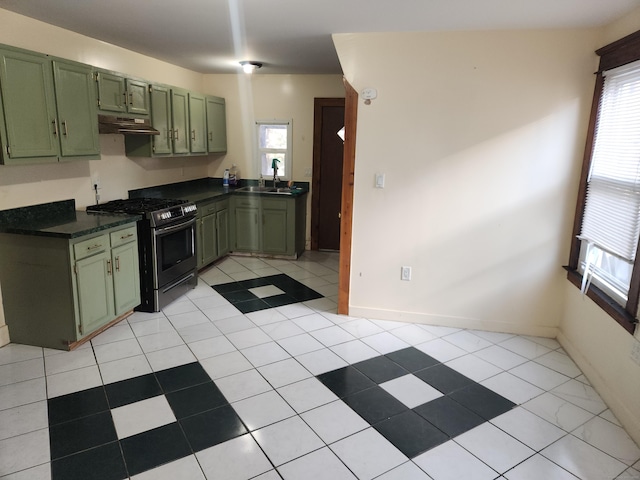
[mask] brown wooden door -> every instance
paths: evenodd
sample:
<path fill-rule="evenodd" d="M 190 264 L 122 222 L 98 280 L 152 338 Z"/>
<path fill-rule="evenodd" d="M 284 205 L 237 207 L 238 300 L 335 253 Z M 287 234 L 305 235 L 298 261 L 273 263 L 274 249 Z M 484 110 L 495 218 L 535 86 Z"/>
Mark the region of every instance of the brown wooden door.
<path fill-rule="evenodd" d="M 314 148 L 313 171 L 312 220 L 312 250 L 340 250 L 340 220 L 343 165 L 343 141 L 337 134 L 344 126 L 345 100 L 341 98 L 316 98 L 314 113 Z"/>

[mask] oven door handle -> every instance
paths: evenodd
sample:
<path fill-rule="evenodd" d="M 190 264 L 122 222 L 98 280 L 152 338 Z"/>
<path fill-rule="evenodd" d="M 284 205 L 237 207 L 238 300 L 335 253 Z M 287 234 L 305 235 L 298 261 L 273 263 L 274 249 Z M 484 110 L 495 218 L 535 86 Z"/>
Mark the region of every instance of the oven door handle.
<path fill-rule="evenodd" d="M 177 230 L 182 229 L 191 225 L 195 224 L 195 217 L 187 221 L 177 224 L 159 228 L 155 229 L 154 234 L 156 236 L 167 233 Z"/>

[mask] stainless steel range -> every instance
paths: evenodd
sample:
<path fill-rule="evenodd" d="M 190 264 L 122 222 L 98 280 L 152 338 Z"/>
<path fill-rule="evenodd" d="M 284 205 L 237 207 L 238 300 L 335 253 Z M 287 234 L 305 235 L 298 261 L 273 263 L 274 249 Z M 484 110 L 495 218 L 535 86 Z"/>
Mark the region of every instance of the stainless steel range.
<path fill-rule="evenodd" d="M 135 198 L 111 201 L 106 203 L 87 207 L 88 213 L 118 213 L 143 215 L 144 218 L 137 223 L 139 243 L 141 295 L 142 303 L 136 310 L 149 312 L 158 311 L 197 285 L 197 262 L 195 248 L 195 226 L 197 209 L 194 203 L 183 200 L 173 200 L 153 198 Z"/>

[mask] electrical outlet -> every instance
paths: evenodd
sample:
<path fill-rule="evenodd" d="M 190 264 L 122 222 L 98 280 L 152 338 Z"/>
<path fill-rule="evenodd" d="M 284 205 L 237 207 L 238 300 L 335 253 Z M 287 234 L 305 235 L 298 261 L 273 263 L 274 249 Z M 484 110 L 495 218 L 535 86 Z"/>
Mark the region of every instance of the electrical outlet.
<path fill-rule="evenodd" d="M 638 341 L 634 340 L 633 343 L 630 356 L 633 361 L 637 364 L 640 365 L 640 341 Z"/>
<path fill-rule="evenodd" d="M 91 189 L 94 190 L 101 189 L 101 184 L 100 177 L 99 173 L 93 173 L 91 176 Z"/>
<path fill-rule="evenodd" d="M 402 268 L 401 266 L 401 280 L 404 281 L 410 281 L 411 279 L 411 267 L 407 266 L 403 266 Z"/>
<path fill-rule="evenodd" d="M 312 177 L 312 168 L 305 168 L 304 175 L 306 177 Z"/>

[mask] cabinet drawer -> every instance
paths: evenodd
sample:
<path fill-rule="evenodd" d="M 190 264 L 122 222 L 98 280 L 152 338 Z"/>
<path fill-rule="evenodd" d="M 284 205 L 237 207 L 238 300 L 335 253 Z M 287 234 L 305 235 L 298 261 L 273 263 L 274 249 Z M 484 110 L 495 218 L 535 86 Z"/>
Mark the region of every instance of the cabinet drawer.
<path fill-rule="evenodd" d="M 137 239 L 137 228 L 134 224 L 134 226 L 123 229 L 110 233 L 111 247 L 114 248 L 124 244 L 129 243 Z"/>
<path fill-rule="evenodd" d="M 222 211 L 223 210 L 227 210 L 229 207 L 229 201 L 230 200 L 226 199 L 224 200 L 223 200 L 215 202 L 215 206 L 216 212 Z"/>
<path fill-rule="evenodd" d="M 76 243 L 73 247 L 76 261 L 87 257 L 106 250 L 110 247 L 108 235 L 105 234 L 98 237 L 93 238 Z"/>
<path fill-rule="evenodd" d="M 198 206 L 198 212 L 200 216 L 206 216 L 216 212 L 216 202 L 209 202 Z"/>
<path fill-rule="evenodd" d="M 248 207 L 255 208 L 259 208 L 260 204 L 260 199 L 258 198 L 248 198 L 242 197 L 244 198 L 234 198 L 234 202 L 235 206 Z"/>
<path fill-rule="evenodd" d="M 262 205 L 263 209 L 278 210 L 287 210 L 287 199 L 277 198 L 262 198 Z"/>

